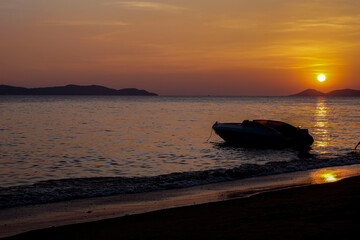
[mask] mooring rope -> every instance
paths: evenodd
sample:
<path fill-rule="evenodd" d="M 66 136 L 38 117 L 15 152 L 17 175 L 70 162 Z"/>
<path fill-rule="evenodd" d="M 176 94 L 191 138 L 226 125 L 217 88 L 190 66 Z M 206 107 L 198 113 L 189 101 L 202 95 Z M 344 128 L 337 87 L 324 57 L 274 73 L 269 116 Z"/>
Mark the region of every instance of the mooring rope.
<path fill-rule="evenodd" d="M 211 138 L 213 132 L 213 128 L 212 127 L 210 135 L 206 141 L 206 142 L 210 140 L 209 139 Z"/>
<path fill-rule="evenodd" d="M 360 144 L 360 142 L 356 145 L 355 149 L 356 151 L 356 149 Z"/>

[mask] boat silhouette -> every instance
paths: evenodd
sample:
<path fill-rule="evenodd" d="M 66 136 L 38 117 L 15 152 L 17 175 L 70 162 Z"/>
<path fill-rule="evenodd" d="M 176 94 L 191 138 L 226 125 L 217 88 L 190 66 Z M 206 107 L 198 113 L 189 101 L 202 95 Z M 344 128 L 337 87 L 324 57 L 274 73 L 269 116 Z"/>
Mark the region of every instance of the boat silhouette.
<path fill-rule="evenodd" d="M 284 122 L 271 120 L 252 120 L 254 121 L 245 120 L 241 123 L 222 123 L 216 122 L 212 127 L 217 134 L 228 143 L 238 145 L 244 147 L 276 148 L 284 148 L 288 147 L 295 148 L 310 148 L 314 141 L 313 137 L 309 133 L 307 129 L 303 129 L 296 127 Z"/>

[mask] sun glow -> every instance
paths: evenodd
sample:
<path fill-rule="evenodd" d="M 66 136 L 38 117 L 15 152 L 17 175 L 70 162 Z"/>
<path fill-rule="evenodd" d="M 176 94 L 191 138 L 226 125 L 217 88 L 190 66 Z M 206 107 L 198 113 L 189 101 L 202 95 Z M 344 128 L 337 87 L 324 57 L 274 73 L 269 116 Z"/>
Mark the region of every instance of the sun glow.
<path fill-rule="evenodd" d="M 312 178 L 313 182 L 318 184 L 321 183 L 326 183 L 335 182 L 340 180 L 344 177 L 340 176 L 345 174 L 346 173 L 341 170 L 337 170 L 323 169 L 322 170 L 314 171 L 316 172 L 312 173 Z"/>
<path fill-rule="evenodd" d="M 320 82 L 324 82 L 326 80 L 326 76 L 324 74 L 320 74 L 317 76 L 317 80 Z"/>
<path fill-rule="evenodd" d="M 312 174 L 313 182 L 316 183 L 326 183 L 339 181 L 342 178 L 338 175 L 340 175 L 340 171 L 338 170 L 323 169 L 318 171 L 317 171 Z"/>

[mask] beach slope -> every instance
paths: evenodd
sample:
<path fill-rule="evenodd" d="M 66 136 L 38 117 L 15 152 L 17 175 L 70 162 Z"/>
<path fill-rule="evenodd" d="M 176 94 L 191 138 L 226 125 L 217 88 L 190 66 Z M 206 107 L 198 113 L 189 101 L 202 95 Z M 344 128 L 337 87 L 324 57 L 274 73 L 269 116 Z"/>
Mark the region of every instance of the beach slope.
<path fill-rule="evenodd" d="M 264 193 L 245 198 L 220 202 L 177 208 L 99 221 L 33 231 L 5 239 L 148 239 L 304 239 L 313 238 L 326 239 L 349 239 L 357 235 L 360 224 L 359 214 L 360 210 L 359 204 L 360 200 L 360 177 L 354 177 L 332 183 L 308 186 Z"/>

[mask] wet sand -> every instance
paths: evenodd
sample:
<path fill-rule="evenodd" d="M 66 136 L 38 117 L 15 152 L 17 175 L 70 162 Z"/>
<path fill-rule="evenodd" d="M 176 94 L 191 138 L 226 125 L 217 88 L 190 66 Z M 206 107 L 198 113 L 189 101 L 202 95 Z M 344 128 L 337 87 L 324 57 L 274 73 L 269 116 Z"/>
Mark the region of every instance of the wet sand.
<path fill-rule="evenodd" d="M 353 177 L 336 182 L 295 188 L 263 193 L 246 198 L 225 201 L 170 209 L 98 221 L 51 228 L 24 233 L 5 239 L 305 239 L 310 238 L 353 239 L 358 233 L 360 225 L 360 177 Z"/>

